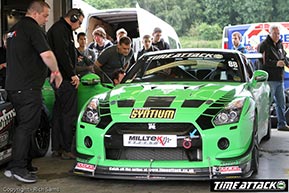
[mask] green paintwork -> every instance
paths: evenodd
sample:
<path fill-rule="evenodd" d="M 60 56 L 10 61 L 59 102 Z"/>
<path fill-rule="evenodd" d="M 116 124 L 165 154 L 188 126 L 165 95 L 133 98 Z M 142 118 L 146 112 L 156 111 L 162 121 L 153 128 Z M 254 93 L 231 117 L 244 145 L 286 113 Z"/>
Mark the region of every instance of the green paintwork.
<path fill-rule="evenodd" d="M 97 94 L 102 93 L 109 90 L 114 86 L 110 84 L 102 84 L 98 75 L 94 74 L 86 74 L 80 79 L 80 83 L 78 89 L 78 113 L 79 113 L 82 107 L 88 100 L 88 99 Z M 48 77 L 43 86 L 42 92 L 44 103 L 49 112 L 51 117 L 51 114 L 54 103 L 54 99 L 55 100 L 53 88 L 51 86 L 49 82 L 49 81 Z"/>

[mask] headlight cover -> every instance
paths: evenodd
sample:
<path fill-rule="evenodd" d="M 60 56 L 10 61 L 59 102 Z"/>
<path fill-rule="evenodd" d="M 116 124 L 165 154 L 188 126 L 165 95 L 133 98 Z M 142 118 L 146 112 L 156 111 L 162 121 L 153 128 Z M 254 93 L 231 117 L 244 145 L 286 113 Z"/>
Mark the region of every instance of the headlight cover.
<path fill-rule="evenodd" d="M 241 113 L 245 100 L 245 98 L 241 98 L 243 99 L 236 99 L 231 102 L 227 105 L 226 105 L 224 109 L 218 113 L 214 119 L 214 124 L 217 125 L 229 124 L 238 122 L 240 117 Z"/>
<path fill-rule="evenodd" d="M 82 116 L 82 119 L 80 119 L 84 122 L 87 122 L 88 123 L 97 125 L 100 121 L 99 112 L 98 113 L 99 100 L 97 98 L 93 98 L 88 104 Z"/>

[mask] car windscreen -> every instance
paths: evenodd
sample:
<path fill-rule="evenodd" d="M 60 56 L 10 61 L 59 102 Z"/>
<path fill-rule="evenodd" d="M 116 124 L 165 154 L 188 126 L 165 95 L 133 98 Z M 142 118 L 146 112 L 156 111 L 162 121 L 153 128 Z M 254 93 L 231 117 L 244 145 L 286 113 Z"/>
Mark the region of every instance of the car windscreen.
<path fill-rule="evenodd" d="M 244 78 L 243 77 L 241 61 L 238 54 L 230 53 L 219 54 L 205 53 L 177 53 L 173 54 L 172 53 L 168 54 L 164 54 L 149 56 L 141 59 L 142 65 L 135 65 L 134 67 L 139 69 L 134 71 L 136 74 L 131 81 L 136 82 L 154 82 L 159 81 L 163 82 L 176 81 L 203 81 L 214 82 L 218 81 L 229 82 L 243 82 Z"/>

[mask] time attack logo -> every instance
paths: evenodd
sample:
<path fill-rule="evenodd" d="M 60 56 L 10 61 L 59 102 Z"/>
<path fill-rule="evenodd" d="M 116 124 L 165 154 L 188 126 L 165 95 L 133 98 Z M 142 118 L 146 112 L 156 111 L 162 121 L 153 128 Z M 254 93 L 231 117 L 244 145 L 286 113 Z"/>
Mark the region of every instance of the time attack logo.
<path fill-rule="evenodd" d="M 214 192 L 266 192 L 288 192 L 288 180 L 286 179 L 277 179 L 271 180 L 267 179 L 241 180 L 233 179 L 231 180 L 212 180 L 211 183 L 211 191 Z"/>

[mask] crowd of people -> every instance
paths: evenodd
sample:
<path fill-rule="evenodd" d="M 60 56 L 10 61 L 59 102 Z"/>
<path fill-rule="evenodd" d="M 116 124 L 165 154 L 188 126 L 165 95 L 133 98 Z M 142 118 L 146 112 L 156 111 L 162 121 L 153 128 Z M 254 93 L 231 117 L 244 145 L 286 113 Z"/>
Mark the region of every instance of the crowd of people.
<path fill-rule="evenodd" d="M 132 48 L 132 42 L 125 29 L 121 28 L 116 31 L 116 40 L 113 42 L 108 39 L 105 29 L 101 26 L 97 26 L 92 33 L 94 41 L 88 44 L 86 34 L 83 32 L 77 34 L 77 41 L 79 46 L 76 49 L 73 35 L 75 30 L 81 26 L 84 18 L 83 10 L 74 8 L 69 10 L 66 14 L 51 26 L 46 34 L 43 27 L 47 23 L 50 12 L 50 8 L 49 4 L 41 0 L 34 0 L 29 5 L 25 16 L 3 35 L 2 42 L 0 64 L 0 87 L 6 89 L 8 94 L 8 100 L 15 106 L 17 125 L 13 137 L 12 158 L 3 174 L 9 178 L 13 178 L 25 183 L 33 183 L 37 181 L 36 175 L 38 168 L 32 165 L 33 156 L 30 152 L 31 146 L 30 141 L 31 137 L 40 124 L 40 120 L 42 105 L 42 87 L 47 76 L 49 74 L 50 82 L 54 91 L 55 99 L 52 115 L 52 131 L 51 135 L 52 143 L 52 156 L 64 159 L 76 159 L 73 148 L 73 133 L 77 117 L 77 90 L 80 83 L 80 77 L 88 73 L 94 73 L 100 69 L 107 75 L 115 85 L 120 83 L 126 72 L 129 66 L 136 62 Z M 152 36 L 148 35 L 143 36 L 143 49 L 137 54 L 138 58 L 145 52 L 160 50 L 165 49 L 169 49 L 169 45 L 161 37 L 161 29 L 157 28 L 152 32 Z"/>

